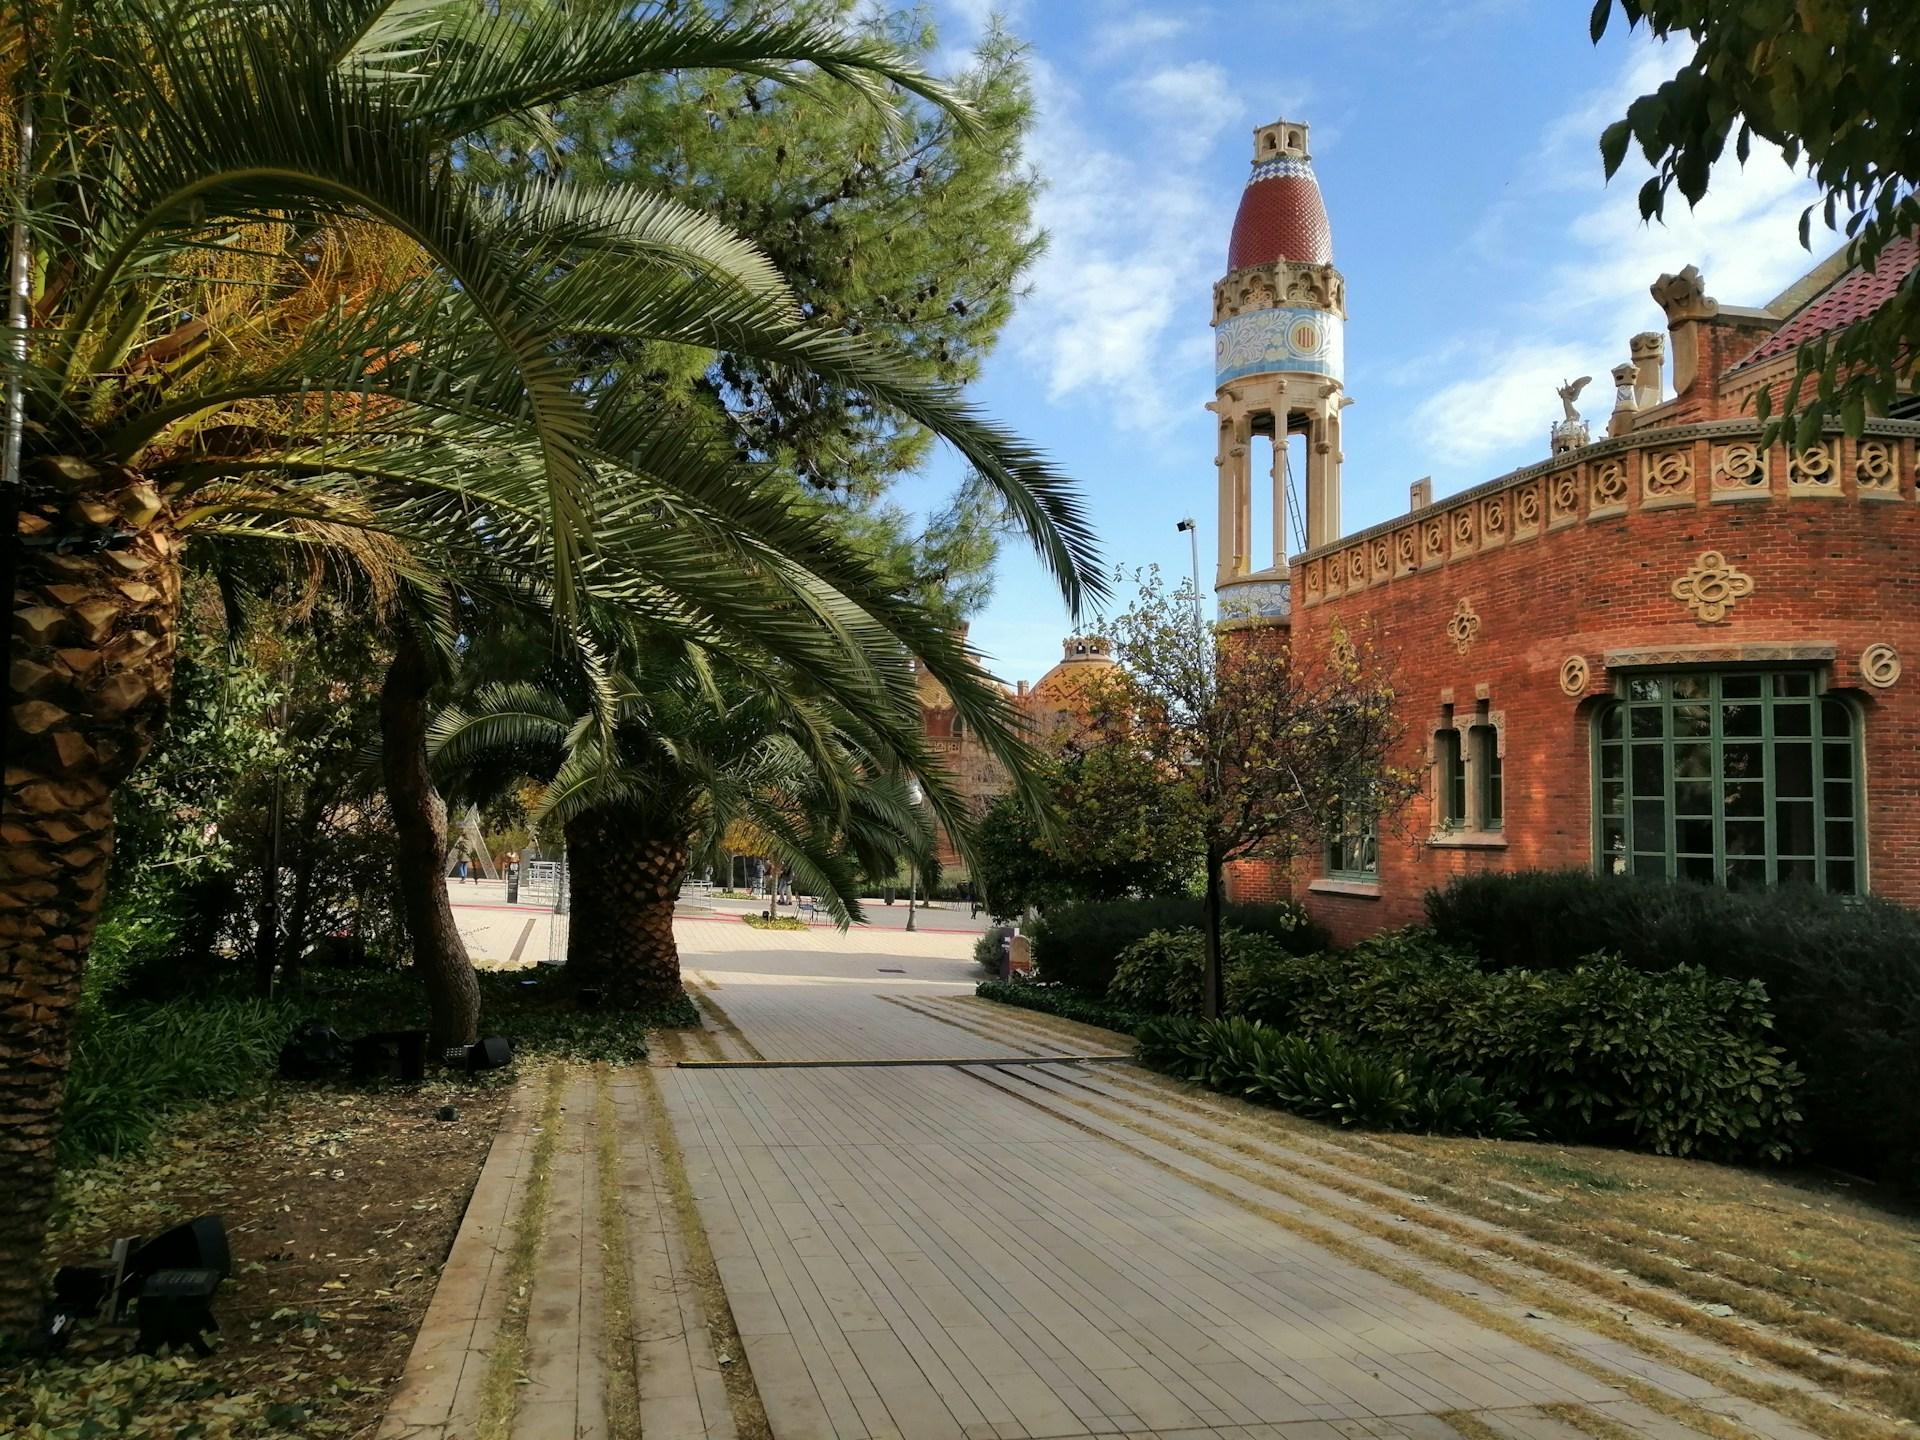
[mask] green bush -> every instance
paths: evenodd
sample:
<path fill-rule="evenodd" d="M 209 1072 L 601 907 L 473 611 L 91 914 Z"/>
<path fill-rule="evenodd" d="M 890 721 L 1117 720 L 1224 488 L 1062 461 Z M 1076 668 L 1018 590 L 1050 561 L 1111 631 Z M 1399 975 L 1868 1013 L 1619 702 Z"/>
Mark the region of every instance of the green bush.
<path fill-rule="evenodd" d="M 1717 976 L 1763 982 L 1787 1054 L 1806 1075 L 1799 1105 L 1806 1113 L 1805 1140 L 1815 1155 L 1838 1166 L 1867 1171 L 1920 1190 L 1920 912 L 1875 899 L 1834 897 L 1804 886 L 1755 893 L 1573 871 L 1474 876 L 1427 896 L 1428 914 L 1440 938 L 1475 950 L 1489 966 L 1564 970 L 1592 949 L 1609 950 L 1634 969 L 1657 973 L 1692 965 Z"/>
<path fill-rule="evenodd" d="M 1230 996 L 1237 1013 L 1278 1031 L 1329 1034 L 1367 1050 L 1418 1057 L 1440 1074 L 1477 1077 L 1493 1092 L 1513 1097 L 1535 1129 L 1554 1139 L 1630 1145 L 1663 1153 L 1784 1159 L 1793 1150 L 1800 1074 L 1773 1042 L 1765 987 L 1683 967 L 1665 975 L 1641 972 L 1603 954 L 1570 971 L 1483 970 L 1472 956 L 1437 941 L 1429 932 L 1411 931 L 1379 936 L 1348 952 L 1299 957 L 1271 955 L 1238 971 Z"/>
<path fill-rule="evenodd" d="M 1001 979 L 1003 958 L 1002 948 L 1005 941 L 1012 932 L 1012 925 L 990 925 L 975 943 L 973 955 L 976 962 L 991 979 Z"/>
<path fill-rule="evenodd" d="M 1154 932 L 1201 928 L 1205 922 L 1204 900 L 1186 897 L 1077 902 L 1045 911 L 1030 929 L 1035 967 L 1043 978 L 1096 995 L 1105 995 L 1118 969 L 1121 951 Z M 1224 926 L 1271 939 L 1290 952 L 1307 953 L 1324 948 L 1330 942 L 1325 932 L 1307 918 L 1300 906 L 1285 904 L 1225 907 Z"/>
<path fill-rule="evenodd" d="M 280 1047 L 301 1018 L 298 1008 L 285 1002 L 198 996 L 165 1003 L 91 1009 L 81 1017 L 66 1086 L 59 1149 L 62 1164 L 80 1163 L 97 1156 L 118 1156 L 141 1148 L 163 1119 L 194 1106 L 246 1094 L 272 1076 Z"/>
<path fill-rule="evenodd" d="M 1215 1089 L 1316 1119 L 1354 1128 L 1468 1134 L 1512 1138 L 1528 1133 L 1518 1109 L 1474 1078 L 1440 1077 L 1421 1066 L 1361 1049 L 1328 1034 L 1288 1034 L 1239 1017 L 1216 1021 L 1168 1017 L 1147 1022 L 1138 1031 L 1140 1057 L 1145 1064 Z"/>
<path fill-rule="evenodd" d="M 975 992 L 981 998 L 1055 1015 L 1067 1019 L 1131 1035 L 1151 1017 L 1121 1009 L 1105 1001 L 1065 987 L 1036 981 L 981 981 Z"/>
<path fill-rule="evenodd" d="M 1204 1006 L 1205 944 L 1202 930 L 1183 929 L 1174 931 L 1156 930 L 1127 946 L 1119 955 L 1115 974 L 1106 991 L 1108 1000 L 1123 1009 L 1145 1014 L 1190 1016 L 1199 1014 Z M 1223 935 L 1223 961 L 1227 936 Z"/>

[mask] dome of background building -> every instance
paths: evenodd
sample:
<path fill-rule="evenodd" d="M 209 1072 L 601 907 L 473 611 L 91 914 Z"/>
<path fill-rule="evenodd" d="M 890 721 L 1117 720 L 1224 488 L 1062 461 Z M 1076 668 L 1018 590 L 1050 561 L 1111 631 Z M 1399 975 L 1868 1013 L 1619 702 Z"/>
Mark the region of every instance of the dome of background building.
<path fill-rule="evenodd" d="M 1231 234 L 1228 262 L 1229 272 L 1282 260 L 1326 265 L 1332 261 L 1331 231 L 1307 145 L 1307 126 L 1301 123 L 1282 122 L 1261 129 L 1247 186 L 1243 192 Z"/>
<path fill-rule="evenodd" d="M 1115 666 L 1110 641 L 1100 635 L 1069 636 L 1063 643 L 1063 658 L 1022 694 L 1019 702 L 1030 718 L 1036 734 L 1048 735 L 1063 727 L 1078 729 L 1088 724 L 1099 686 Z"/>

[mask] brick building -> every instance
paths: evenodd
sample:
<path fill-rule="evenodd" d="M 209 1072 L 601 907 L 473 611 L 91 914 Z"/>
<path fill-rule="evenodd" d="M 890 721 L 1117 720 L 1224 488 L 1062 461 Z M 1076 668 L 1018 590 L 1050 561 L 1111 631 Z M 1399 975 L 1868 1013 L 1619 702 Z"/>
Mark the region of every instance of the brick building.
<path fill-rule="evenodd" d="M 1020 680 L 1007 692 L 1029 733 L 1036 741 L 1051 742 L 1085 725 L 1095 684 L 1114 663 L 1108 639 L 1095 635 L 1072 635 L 1062 641 L 1063 658 L 1033 684 Z M 965 726 L 946 688 L 921 665 L 916 666 L 923 732 L 960 794 L 977 813 L 1010 787 L 1005 769 Z M 963 878 L 966 866 L 943 828 L 936 836 L 938 860 L 951 879 Z"/>
<path fill-rule="evenodd" d="M 1543 460 L 1436 502 L 1416 485 L 1408 515 L 1347 535 L 1339 527 L 1342 327 L 1346 298 L 1301 124 L 1283 121 L 1255 131 L 1254 168 L 1234 226 L 1228 274 L 1215 289 L 1220 546 L 1216 588 L 1225 625 L 1286 627 L 1303 654 L 1325 646 L 1336 622 L 1389 665 L 1423 791 L 1400 815 L 1349 817 L 1340 837 L 1290 877 L 1255 862 L 1235 867 L 1229 890 L 1241 899 L 1293 892 L 1342 940 L 1419 919 L 1426 890 L 1473 871 L 1586 866 L 1751 887 L 1799 883 L 1920 903 L 1920 698 L 1901 663 L 1920 654 L 1920 421 L 1875 417 L 1857 441 L 1832 428 L 1808 451 L 1762 448 L 1750 401 L 1761 386 L 1783 394 L 1799 344 L 1873 310 L 1915 265 L 1916 246 L 1904 241 L 1870 275 L 1834 258 L 1761 308 L 1718 304 L 1694 268 L 1658 278 L 1651 293 L 1665 326 L 1631 337 L 1602 435 L 1574 411 L 1580 385 L 1568 385 Z M 1270 450 L 1272 536 L 1254 534 L 1252 489 L 1256 455 Z M 1305 551 L 1288 556 L 1288 519 L 1303 521 Z M 1295 473 L 1305 478 L 1301 516 L 1289 501 Z"/>

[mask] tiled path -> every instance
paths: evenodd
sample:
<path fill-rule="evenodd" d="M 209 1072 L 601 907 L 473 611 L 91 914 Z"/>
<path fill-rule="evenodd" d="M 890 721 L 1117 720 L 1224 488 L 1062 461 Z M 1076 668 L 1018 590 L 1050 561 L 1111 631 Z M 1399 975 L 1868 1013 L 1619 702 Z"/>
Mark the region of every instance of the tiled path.
<path fill-rule="evenodd" d="M 899 936 L 842 938 L 682 926 L 689 977 L 717 1024 L 687 1058 L 755 1060 L 755 1066 L 654 1068 L 651 1086 L 616 1083 L 636 1312 L 668 1317 L 654 1340 L 672 1365 L 638 1370 L 642 1406 L 651 1387 L 672 1386 L 673 1406 L 641 1418 L 644 1440 L 770 1432 L 778 1440 L 1019 1440 L 1056 1435 L 1318 1440 L 1346 1437 L 1811 1435 L 1716 1383 L 1729 1366 L 1782 1387 L 1796 1382 L 1664 1331 L 1650 1348 L 1537 1309 L 1538 1276 L 1515 1262 L 1512 1292 L 1454 1268 L 1462 1260 L 1415 1246 L 1330 1183 L 1337 1167 L 1309 1146 L 1239 1145 L 1200 1108 L 1177 1109 L 1130 1065 L 1034 1059 L 1084 1052 L 1090 1043 L 1041 1021 L 965 998 L 973 976 L 958 947 Z M 552 1226 L 534 1270 L 525 1391 L 512 1432 L 516 1440 L 622 1440 L 598 1403 L 603 1354 L 590 1341 L 604 1299 L 594 1252 L 605 1228 L 586 1182 L 573 1209 L 561 1208 L 594 1145 L 569 1122 L 554 1150 Z M 716 1332 L 703 1325 L 685 1263 L 666 1254 L 677 1230 L 642 1106 L 656 1092 L 671 1124 L 698 1228 L 724 1292 L 725 1318 Z M 428 1320 L 450 1354 L 484 1348 L 488 1286 L 466 1283 L 474 1259 L 458 1248 L 442 1288 L 477 1297 Z M 716 1355 L 741 1342 L 757 1404 L 728 1413 Z M 494 1158 L 512 1168 L 528 1109 L 522 1104 Z M 444 1417 L 437 1428 L 387 1431 L 462 1440 L 475 1433 Z M 952 1064 L 819 1065 L 758 1063 L 919 1059 Z M 470 1380 L 457 1372 L 425 1388 L 453 1398 Z M 568 1114 L 593 1108 L 585 1094 L 568 1092 Z"/>

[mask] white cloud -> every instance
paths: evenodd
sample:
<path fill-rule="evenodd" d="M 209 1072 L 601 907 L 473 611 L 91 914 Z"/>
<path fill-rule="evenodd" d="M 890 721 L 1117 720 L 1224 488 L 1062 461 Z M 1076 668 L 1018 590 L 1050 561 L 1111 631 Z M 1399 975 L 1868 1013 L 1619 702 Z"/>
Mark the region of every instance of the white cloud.
<path fill-rule="evenodd" d="M 1431 447 L 1437 460 L 1462 468 L 1545 457 L 1547 425 L 1559 414 L 1552 391 L 1564 377 L 1594 374 L 1588 413 L 1598 432 L 1611 405 L 1606 372 L 1626 358 L 1629 335 L 1665 325 L 1647 290 L 1659 274 L 1698 264 L 1713 295 L 1732 305 L 1762 305 L 1816 262 L 1797 243 L 1797 218 L 1814 191 L 1774 153 L 1755 152 L 1745 168 L 1726 161 L 1697 210 L 1673 195 L 1664 225 L 1641 222 L 1635 197 L 1650 170 L 1635 152 L 1610 184 L 1603 185 L 1596 138 L 1633 98 L 1654 88 L 1685 60 L 1680 48 L 1643 44 L 1633 47 L 1612 82 L 1579 99 L 1546 130 L 1539 153 L 1526 175 L 1525 201 L 1507 200 L 1493 208 L 1469 244 L 1489 307 L 1490 322 L 1453 338 L 1444 355 L 1404 363 L 1389 375 L 1394 383 L 1415 383 L 1435 369 L 1459 377 L 1415 406 L 1408 422 L 1415 438 Z M 1498 292 L 1521 297 L 1498 303 Z"/>
<path fill-rule="evenodd" d="M 1096 395 L 1117 427 L 1158 434 L 1193 415 L 1205 399 L 1206 361 L 1192 366 L 1194 325 L 1205 323 L 1193 297 L 1205 296 L 1221 268 L 1232 196 L 1215 195 L 1195 161 L 1237 117 L 1224 74 L 1207 64 L 1169 66 L 1139 74 L 1122 88 L 1139 109 L 1166 119 L 1124 148 L 1103 143 L 1078 91 L 1053 65 L 1034 60 L 1037 117 L 1027 156 L 1047 185 L 1036 207 L 1036 221 L 1049 235 L 1049 248 L 1031 275 L 1031 293 L 1011 324 L 1009 341 L 1044 378 L 1050 398 Z M 1193 386 L 1168 385 L 1169 375 L 1193 376 Z"/>
<path fill-rule="evenodd" d="M 1109 19 L 1095 27 L 1088 49 L 1089 58 L 1095 63 L 1105 63 L 1165 44 L 1187 32 L 1191 26 L 1191 18 L 1173 14 L 1142 11 Z"/>

